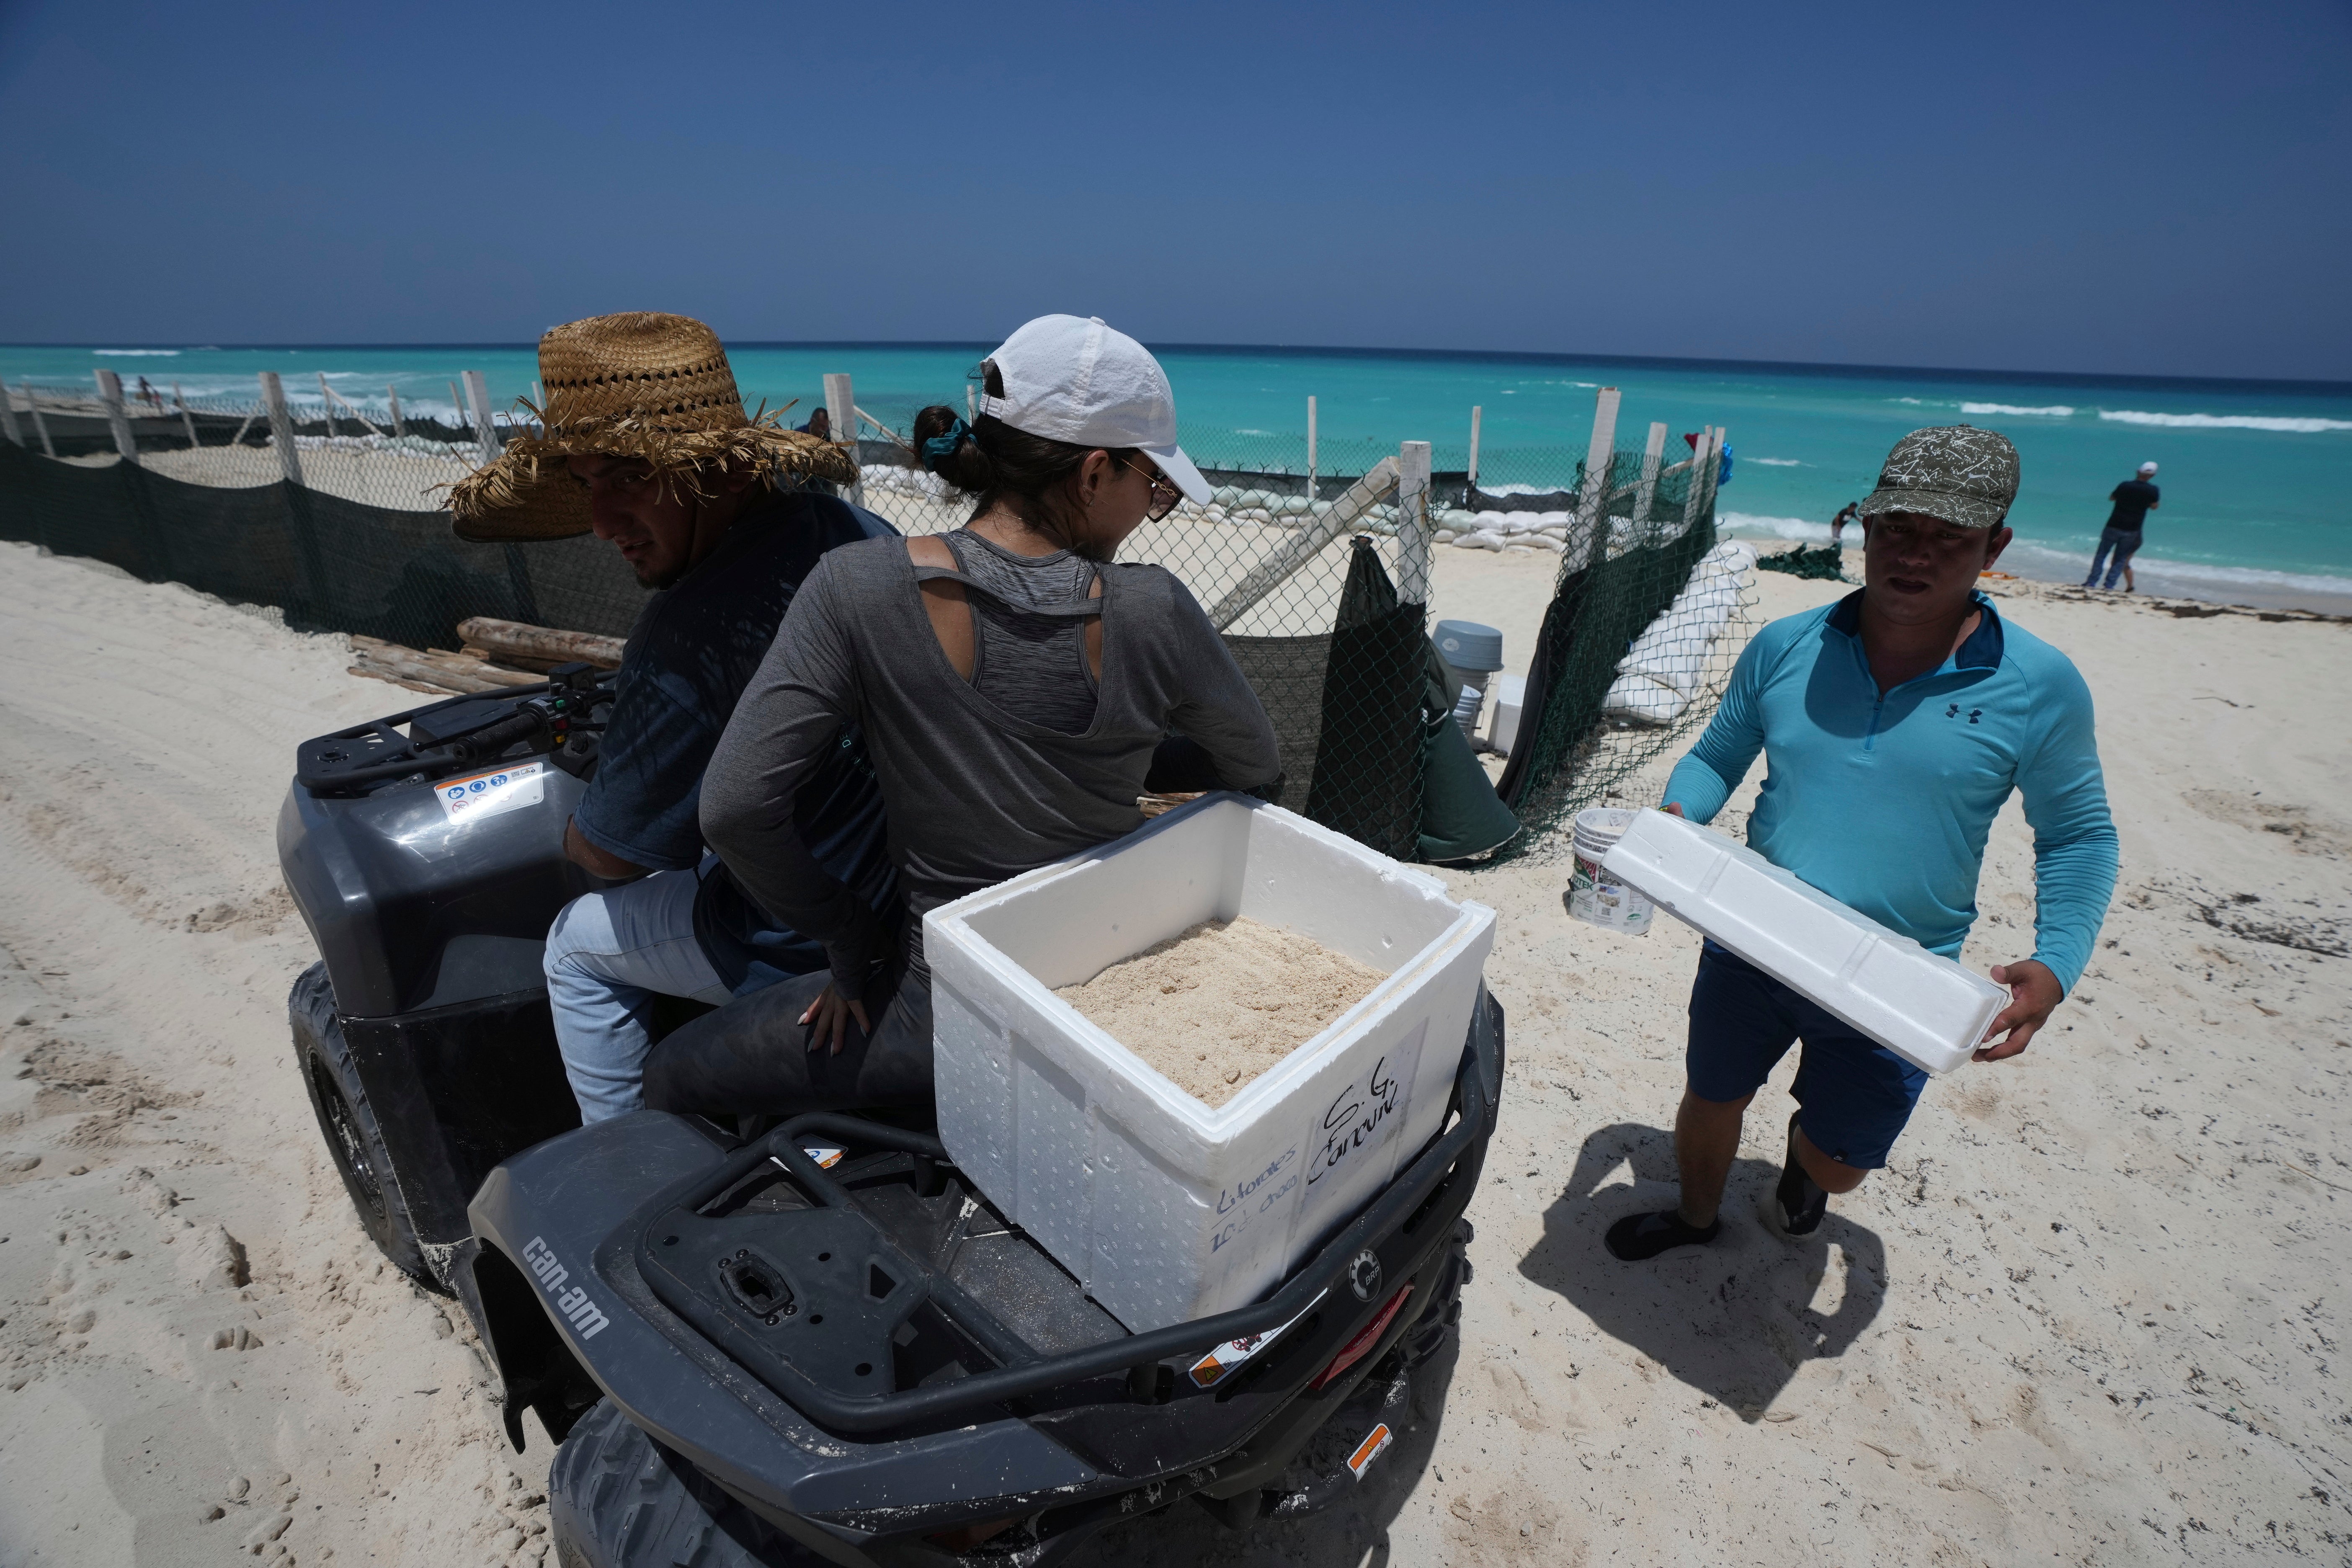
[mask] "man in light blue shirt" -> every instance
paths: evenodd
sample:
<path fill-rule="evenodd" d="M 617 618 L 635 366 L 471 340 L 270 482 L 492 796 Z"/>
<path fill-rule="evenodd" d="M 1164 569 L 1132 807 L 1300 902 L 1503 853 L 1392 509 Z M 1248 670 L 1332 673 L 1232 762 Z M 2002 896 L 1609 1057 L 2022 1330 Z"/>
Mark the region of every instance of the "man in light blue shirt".
<path fill-rule="evenodd" d="M 2012 994 L 1975 1059 L 1995 1061 L 2022 1052 L 2087 964 L 2116 877 L 2117 849 L 2095 746 L 2090 692 L 2069 659 L 2041 639 L 2006 622 L 1975 585 L 2011 538 L 2003 520 L 2019 485 L 2015 448 L 1999 434 L 1963 426 L 1916 430 L 1895 446 L 1862 511 L 1867 586 L 1834 605 L 1768 624 L 1740 657 L 1717 716 L 1668 780 L 1665 809 L 1703 823 L 1714 817 L 1762 751 L 1769 769 L 1748 830 L 1749 847 L 1809 884 L 1945 956 L 1957 956 L 1975 917 L 1975 892 L 1990 823 L 2013 788 L 2021 792 L 2036 852 L 2036 945 L 2032 955 L 1990 971 Z M 1786 1166 L 1765 1215 L 1785 1236 L 1816 1230 L 1831 1194 L 1851 1191 L 1886 1159 L 1928 1076 L 1713 942 L 1706 943 L 1693 989 L 1685 1093 L 1675 1123 L 1682 1196 L 1677 1208 L 1625 1217 L 1608 1232 L 1609 1250 L 1628 1261 L 1711 1240 L 1748 1103 L 1792 1042 L 1803 1039 Z"/>

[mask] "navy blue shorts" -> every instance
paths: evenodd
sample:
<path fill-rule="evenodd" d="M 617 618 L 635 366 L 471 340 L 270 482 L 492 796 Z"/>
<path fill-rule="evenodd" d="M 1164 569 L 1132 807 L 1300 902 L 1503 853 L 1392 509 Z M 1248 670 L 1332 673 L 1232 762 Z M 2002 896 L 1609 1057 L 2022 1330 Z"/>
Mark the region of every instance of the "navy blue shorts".
<path fill-rule="evenodd" d="M 1931 1075 L 1860 1033 L 1711 940 L 1705 943 L 1691 997 L 1686 1069 L 1691 1093 L 1716 1103 L 1740 1100 L 1759 1089 L 1792 1043 L 1801 1038 L 1804 1048 L 1791 1091 L 1800 1107 L 1798 1122 L 1815 1147 L 1845 1165 L 1865 1169 L 1882 1167 Z"/>

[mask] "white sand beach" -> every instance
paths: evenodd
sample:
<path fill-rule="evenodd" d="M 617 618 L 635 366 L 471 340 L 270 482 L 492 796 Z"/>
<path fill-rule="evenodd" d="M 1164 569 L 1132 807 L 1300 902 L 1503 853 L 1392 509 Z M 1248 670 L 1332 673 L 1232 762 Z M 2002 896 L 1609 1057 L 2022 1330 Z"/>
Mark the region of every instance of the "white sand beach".
<path fill-rule="evenodd" d="M 1601 1249 L 1611 1219 L 1664 1201 L 1694 934 L 1666 922 L 1633 940 L 1568 921 L 1561 860 L 1543 853 L 1450 880 L 1501 913 L 1489 982 L 1510 1016 L 1507 1102 L 1473 1217 L 1475 1268 L 1452 1377 L 1346 1503 L 1317 1520 L 1232 1535 L 1188 1503 L 1102 1537 L 1087 1563 L 1362 1564 L 2346 1562 L 2352 1542 L 2352 1412 L 2337 1371 L 2352 1233 L 2352 736 L 2344 721 L 2352 625 L 1997 584 L 2003 612 L 2074 655 L 2093 688 L 2124 855 L 2118 899 L 2085 982 L 2028 1054 L 1933 1083 L 1894 1161 L 1801 1246 L 1778 1242 L 1751 1217 L 1779 1163 L 1792 1060 L 1759 1099 L 1717 1247 L 1629 1268 Z M 349 675 L 345 638 L 289 633 L 274 616 L 8 543 L 0 552 L 0 1563 L 348 1563 L 536 1565 L 548 1556 L 544 1433 L 516 1456 L 500 1432 L 495 1381 L 461 1314 L 381 1264 L 350 1210 L 292 1067 L 284 998 L 311 947 L 279 884 L 272 831 L 297 741 L 403 704 L 398 689 Z M 1440 550 L 1436 612 L 1499 625 L 1521 669 L 1558 562 Z M 1994 830 L 1969 962 L 1979 968 L 2030 951 L 2031 839 L 2013 804 Z M 1763 574 L 1757 616 L 1789 614 L 1845 590 Z M 1753 781 L 1721 824 L 1738 831 Z"/>

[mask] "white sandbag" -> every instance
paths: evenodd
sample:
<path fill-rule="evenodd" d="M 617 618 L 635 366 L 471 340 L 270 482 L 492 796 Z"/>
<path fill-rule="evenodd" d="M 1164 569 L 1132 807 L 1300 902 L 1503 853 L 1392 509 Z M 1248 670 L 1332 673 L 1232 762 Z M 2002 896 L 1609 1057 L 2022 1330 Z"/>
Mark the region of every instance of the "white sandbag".
<path fill-rule="evenodd" d="M 1755 563 L 1755 550 L 1744 542 L 1725 542 L 1701 558 L 1681 593 L 1632 646 L 1618 666 L 1619 677 L 1604 698 L 1603 712 L 1638 723 L 1667 724 L 1679 718 L 1696 691 L 1715 639 L 1720 636 L 1740 601 L 1743 581 Z M 1674 700 L 1659 696 L 1661 689 Z"/>

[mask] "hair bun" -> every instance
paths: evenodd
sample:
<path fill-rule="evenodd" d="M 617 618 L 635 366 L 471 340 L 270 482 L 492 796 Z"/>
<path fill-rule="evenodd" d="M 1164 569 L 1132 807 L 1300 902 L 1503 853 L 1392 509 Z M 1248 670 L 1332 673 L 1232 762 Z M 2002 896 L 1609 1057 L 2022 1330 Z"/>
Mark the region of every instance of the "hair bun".
<path fill-rule="evenodd" d="M 995 480 L 994 468 L 961 414 L 948 405 L 929 405 L 919 412 L 912 428 L 913 442 L 921 466 L 961 491 L 976 494 L 987 490 Z"/>

